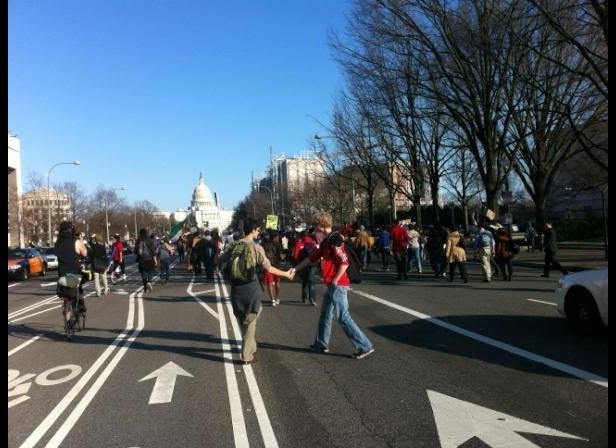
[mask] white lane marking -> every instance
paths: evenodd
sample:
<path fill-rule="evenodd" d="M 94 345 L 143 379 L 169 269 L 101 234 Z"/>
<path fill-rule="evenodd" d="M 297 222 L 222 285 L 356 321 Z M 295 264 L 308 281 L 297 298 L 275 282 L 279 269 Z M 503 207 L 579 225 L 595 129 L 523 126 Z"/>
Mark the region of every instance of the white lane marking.
<path fill-rule="evenodd" d="M 222 353 L 224 358 L 224 364 L 226 381 L 230 407 L 231 419 L 235 444 L 237 448 L 249 447 L 249 443 L 245 424 L 238 385 L 233 362 L 232 351 L 227 330 L 226 319 L 219 319 L 219 327 L 221 338 Z M 216 283 L 217 295 L 216 293 L 218 314 L 224 317 L 223 298 L 220 292 L 218 282 Z M 223 284 L 224 296 L 224 300 L 226 300 L 226 291 Z"/>
<path fill-rule="evenodd" d="M 19 283 L 15 283 L 11 284 L 8 285 L 8 288 L 14 287 L 22 284 L 20 281 Z"/>
<path fill-rule="evenodd" d="M 187 293 L 193 297 L 204 309 L 216 319 L 219 320 L 220 318 L 219 314 L 211 307 L 201 299 L 197 295 L 205 292 L 201 292 L 197 293 L 192 291 L 195 275 L 194 277 L 194 273 L 191 278 L 187 287 Z M 215 288 L 206 292 L 211 292 L 211 291 L 215 292 L 218 290 Z"/>
<path fill-rule="evenodd" d="M 427 390 L 428 397 L 432 408 L 442 448 L 455 448 L 476 437 L 491 447 L 508 447 L 531 448 L 539 446 L 520 436 L 518 432 L 562 437 L 589 441 L 579 437 L 521 419 L 472 403 L 451 397 L 431 390 Z"/>
<path fill-rule="evenodd" d="M 277 440 L 274 432 L 264 403 L 251 365 L 247 363 L 244 368 L 249 391 L 253 405 L 258 421 L 265 447 L 272 448 L 278 448 Z M 224 281 L 219 277 L 224 295 L 229 319 L 232 324 L 233 331 L 240 348 L 242 338 L 238 323 L 233 313 L 232 307 Z"/>
<path fill-rule="evenodd" d="M 550 305 L 552 306 L 556 306 L 556 303 L 544 301 L 533 299 L 528 299 L 526 300 L 531 301 L 544 304 Z"/>
<path fill-rule="evenodd" d="M 61 444 L 80 417 L 85 411 L 87 407 L 110 376 L 117 365 L 127 352 L 130 346 L 144 328 L 144 313 L 142 295 L 142 291 L 143 287 L 141 287 L 138 296 L 137 304 L 138 312 L 137 317 L 138 321 L 137 326 L 132 333 L 123 346 L 118 349 L 114 357 L 101 373 L 81 400 L 76 406 L 57 431 L 46 446 L 50 448 L 57 447 Z M 136 293 L 131 294 L 131 315 L 134 307 L 134 297 Z M 132 326 L 133 316 L 129 316 L 129 321 Z"/>
<path fill-rule="evenodd" d="M 173 393 L 177 377 L 180 375 L 185 376 L 192 377 L 194 376 L 173 362 L 169 360 L 169 362 L 137 381 L 140 382 L 152 379 L 156 379 L 154 386 L 149 399 L 149 404 L 168 403 L 172 401 Z"/>
<path fill-rule="evenodd" d="M 51 386 L 63 383 L 72 379 L 76 377 L 81 373 L 82 369 L 80 366 L 72 364 L 74 365 L 63 365 L 48 369 L 37 376 L 34 383 L 44 386 Z M 49 376 L 61 370 L 69 370 L 69 372 L 66 376 L 54 379 L 49 379 Z"/>
<path fill-rule="evenodd" d="M 9 320 L 8 323 L 12 323 L 20 321 L 37 315 L 42 314 L 55 309 L 59 308 L 63 305 L 57 305 L 50 308 L 34 313 L 26 315 L 16 319 Z"/>
<path fill-rule="evenodd" d="M 607 388 L 608 386 L 608 379 L 592 373 L 545 357 L 493 339 L 448 323 L 444 321 L 380 298 L 376 296 L 357 290 L 352 290 L 352 292 L 369 299 L 418 318 L 430 323 L 440 326 L 454 332 L 516 355 L 547 366 L 554 369 Z"/>
<path fill-rule="evenodd" d="M 34 447 L 40 440 L 62 415 L 62 414 L 76 398 L 79 393 L 83 390 L 94 375 L 102 368 L 105 361 L 112 355 L 115 350 L 125 339 L 128 333 L 132 332 L 133 328 L 134 312 L 134 302 L 131 297 L 129 304 L 129 309 L 126 329 L 119 335 L 114 340 L 81 378 L 77 382 L 40 424 L 20 446 L 20 448 L 25 448 Z"/>
<path fill-rule="evenodd" d="M 8 314 L 9 319 L 14 317 L 28 312 L 32 310 L 53 302 L 60 298 L 56 295 L 40 301 L 28 306 Z"/>
<path fill-rule="evenodd" d="M 52 281 L 54 282 L 41 283 L 40 285 L 41 287 L 45 287 L 59 284 L 56 282 L 58 281 Z"/>
<path fill-rule="evenodd" d="M 17 347 L 12 350 L 8 352 L 8 357 L 19 351 L 37 340 L 41 337 L 42 337 L 42 334 L 40 334 L 23 343 Z"/>

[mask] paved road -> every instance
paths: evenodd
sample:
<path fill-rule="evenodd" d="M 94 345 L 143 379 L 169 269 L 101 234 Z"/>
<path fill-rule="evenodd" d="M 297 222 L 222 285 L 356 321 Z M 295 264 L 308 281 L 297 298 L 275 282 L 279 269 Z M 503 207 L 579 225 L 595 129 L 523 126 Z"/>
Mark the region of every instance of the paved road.
<path fill-rule="evenodd" d="M 408 281 L 395 282 L 393 272 L 370 271 L 349 295 L 353 317 L 377 347 L 374 355 L 359 361 L 349 358 L 352 348 L 340 328 L 334 324 L 330 355 L 314 354 L 307 348 L 313 339 L 320 309 L 300 303 L 298 283 L 282 282 L 282 305 L 274 308 L 265 304 L 258 326 L 259 360 L 251 366 L 238 363 L 239 331 L 230 311 L 225 283 L 205 283 L 178 264 L 172 269 L 172 281 L 165 285 L 155 284 L 154 292 L 142 295 L 134 263 L 128 266 L 128 279 L 113 285 L 110 297 L 88 297 L 88 327 L 69 344 L 61 333 L 59 304 L 53 294 L 53 277 L 8 283 L 8 320 L 9 379 L 8 446 L 125 447 L 405 447 L 506 446 L 582 448 L 608 446 L 608 343 L 606 337 L 582 338 L 570 332 L 564 319 L 556 315 L 553 292 L 556 278 L 539 278 L 536 266 L 517 266 L 513 282 L 482 283 L 477 263 L 469 263 L 471 278 L 468 284 L 413 274 Z"/>

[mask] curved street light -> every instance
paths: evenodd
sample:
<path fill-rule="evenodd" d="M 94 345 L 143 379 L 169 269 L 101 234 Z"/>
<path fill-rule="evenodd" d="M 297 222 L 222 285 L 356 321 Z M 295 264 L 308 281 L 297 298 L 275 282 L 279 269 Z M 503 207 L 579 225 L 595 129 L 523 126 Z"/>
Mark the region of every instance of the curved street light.
<path fill-rule="evenodd" d="M 50 176 L 52 171 L 56 166 L 63 165 L 80 165 L 79 161 L 76 160 L 71 162 L 62 162 L 52 165 L 48 172 L 47 179 L 47 195 L 48 217 L 48 245 L 52 247 L 53 241 L 51 226 L 51 209 L 50 186 Z"/>
<path fill-rule="evenodd" d="M 109 227 L 108 216 L 107 199 L 107 195 L 105 195 L 104 203 L 105 213 L 106 234 L 106 240 L 108 246 L 109 244 Z M 111 191 L 122 191 L 126 190 L 126 188 L 122 186 L 122 187 L 112 189 Z"/>
<path fill-rule="evenodd" d="M 272 215 L 274 215 L 274 203 L 272 190 L 268 187 L 256 184 L 255 187 L 258 192 L 260 188 L 263 188 L 267 190 L 270 195 Z"/>

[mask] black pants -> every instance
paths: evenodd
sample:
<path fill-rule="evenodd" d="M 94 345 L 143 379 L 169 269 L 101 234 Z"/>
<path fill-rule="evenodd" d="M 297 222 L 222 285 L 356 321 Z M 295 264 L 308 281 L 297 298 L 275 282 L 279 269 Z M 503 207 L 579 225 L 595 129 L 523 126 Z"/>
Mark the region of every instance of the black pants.
<path fill-rule="evenodd" d="M 500 258 L 496 258 L 496 262 L 498 265 L 502 273 L 503 279 L 504 280 L 506 280 L 511 281 L 512 277 L 512 257 L 507 257 L 509 258 L 504 257 L 502 258 L 498 257 Z"/>
<path fill-rule="evenodd" d="M 544 276 L 549 276 L 550 265 L 552 265 L 564 275 L 568 273 L 568 271 L 564 269 L 557 259 L 556 254 L 546 250 L 545 255 L 543 273 Z"/>
<path fill-rule="evenodd" d="M 407 280 L 407 273 L 406 269 L 407 263 L 407 254 L 405 249 L 401 251 L 394 251 L 394 259 L 396 264 L 397 274 L 397 279 L 399 280 L 403 278 Z"/>
<path fill-rule="evenodd" d="M 466 263 L 464 262 L 450 262 L 449 265 L 449 279 L 452 283 L 453 282 L 455 270 L 456 265 L 457 265 L 461 276 L 465 283 L 469 282 L 468 281 L 468 276 L 466 268 Z"/>

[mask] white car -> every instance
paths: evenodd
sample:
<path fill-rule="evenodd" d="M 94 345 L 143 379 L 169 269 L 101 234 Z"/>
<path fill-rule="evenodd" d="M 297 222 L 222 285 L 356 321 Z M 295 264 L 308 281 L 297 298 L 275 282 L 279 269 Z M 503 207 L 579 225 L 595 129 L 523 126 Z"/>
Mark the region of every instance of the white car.
<path fill-rule="evenodd" d="M 564 275 L 558 282 L 558 287 L 555 292 L 557 299 L 557 309 L 559 314 L 566 317 L 571 327 L 580 334 L 592 333 L 608 327 L 608 268 L 603 269 L 589 270 Z"/>
<path fill-rule="evenodd" d="M 43 256 L 45 260 L 46 264 L 48 270 L 54 270 L 58 269 L 58 259 L 56 255 L 53 247 L 39 247 L 38 250 Z"/>

